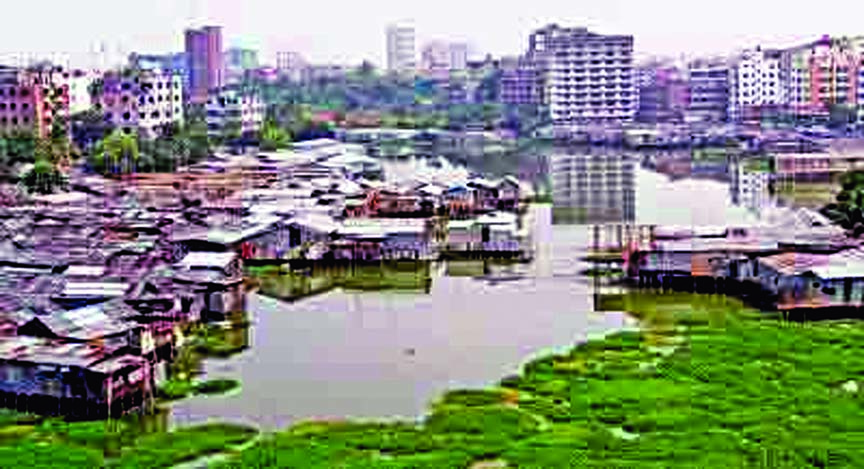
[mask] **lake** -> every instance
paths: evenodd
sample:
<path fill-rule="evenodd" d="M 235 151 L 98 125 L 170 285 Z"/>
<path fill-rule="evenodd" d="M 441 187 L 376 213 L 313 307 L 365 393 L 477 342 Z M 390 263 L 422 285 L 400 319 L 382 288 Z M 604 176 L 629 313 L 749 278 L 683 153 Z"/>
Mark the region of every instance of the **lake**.
<path fill-rule="evenodd" d="M 250 318 L 249 349 L 227 360 L 207 359 L 203 365 L 206 378 L 227 377 L 242 381 L 242 391 L 226 396 L 198 396 L 172 404 L 168 418 L 171 425 L 182 425 L 215 419 L 256 424 L 265 429 L 281 427 L 306 418 L 418 418 L 423 416 L 431 402 L 449 388 L 482 388 L 517 370 L 532 357 L 567 348 L 578 342 L 636 325 L 625 313 L 595 312 L 591 284 L 578 273 L 589 266 L 580 260 L 591 241 L 588 225 L 551 224 L 551 206 L 534 206 L 535 258 L 530 264 L 512 266 L 439 264 L 432 267 L 432 286 L 429 293 L 417 292 L 386 293 L 333 291 L 289 304 L 254 294 L 247 299 Z M 665 176 L 638 167 L 634 173 L 636 223 L 717 225 L 746 219 L 745 210 L 732 206 L 727 183 L 685 179 L 672 182 Z"/>

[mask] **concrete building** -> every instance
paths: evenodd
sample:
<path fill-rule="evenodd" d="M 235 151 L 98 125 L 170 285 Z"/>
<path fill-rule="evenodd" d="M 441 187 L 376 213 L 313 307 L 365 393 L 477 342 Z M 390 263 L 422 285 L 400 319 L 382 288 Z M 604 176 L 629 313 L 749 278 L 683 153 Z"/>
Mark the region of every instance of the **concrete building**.
<path fill-rule="evenodd" d="M 632 120 L 635 114 L 637 103 L 632 57 L 633 53 L 633 35 L 603 35 L 590 32 L 585 28 L 564 28 L 553 24 L 530 34 L 528 55 L 538 73 L 538 84 L 542 89 L 544 104 L 548 104 L 553 122 L 557 124 L 573 124 L 589 122 L 619 122 Z"/>
<path fill-rule="evenodd" d="M 160 126 L 174 122 L 183 122 L 183 94 L 182 77 L 176 72 L 169 70 L 162 71 L 152 70 L 129 70 L 121 73 L 111 71 L 103 75 L 103 85 L 101 95 L 97 97 L 98 108 L 103 112 L 106 121 L 128 133 L 132 133 L 136 130 L 150 136 L 155 136 Z"/>
<path fill-rule="evenodd" d="M 405 25 L 392 25 L 387 28 L 386 34 L 387 54 L 387 69 L 392 72 L 405 73 L 413 72 L 416 67 L 415 30 L 413 26 Z"/>
<path fill-rule="evenodd" d="M 553 212 L 557 221 L 581 223 L 635 221 L 635 162 L 625 154 L 606 151 L 577 150 L 562 148 L 554 150 L 550 158 L 552 182 Z"/>
<path fill-rule="evenodd" d="M 450 70 L 463 70 L 467 68 L 468 56 L 469 49 L 468 44 L 460 42 L 454 42 L 449 44 L 450 62 Z"/>
<path fill-rule="evenodd" d="M 638 94 L 638 106 L 636 116 L 637 121 L 650 123 L 663 122 L 678 122 L 682 120 L 689 103 L 687 81 L 683 72 L 674 66 L 654 63 L 640 67 L 637 72 Z"/>
<path fill-rule="evenodd" d="M 69 83 L 74 74 L 59 67 L 47 66 L 40 66 L 27 69 L 8 67 L 0 68 L 0 134 L 15 131 L 34 131 L 41 136 L 47 136 L 58 117 L 68 117 L 70 108 Z"/>
<path fill-rule="evenodd" d="M 685 119 L 691 122 L 725 122 L 728 116 L 729 96 L 729 77 L 730 71 L 728 63 L 724 60 L 718 59 L 699 59 L 688 63 L 689 107 Z"/>
<path fill-rule="evenodd" d="M 523 56 L 518 57 L 506 57 L 501 59 L 500 64 L 500 99 L 502 103 L 512 105 L 520 105 L 539 104 L 541 96 L 536 85 L 537 79 L 537 74 L 532 62 Z"/>
<path fill-rule="evenodd" d="M 441 81 L 446 80 L 449 76 L 451 60 L 449 44 L 442 41 L 434 41 L 427 44 L 422 48 L 420 66 L 421 71 L 426 75 L 436 80 Z"/>
<path fill-rule="evenodd" d="M 188 92 L 189 102 L 196 104 L 202 104 L 206 102 L 211 89 L 220 89 L 224 84 L 224 59 L 222 47 L 222 31 L 220 26 L 206 26 L 200 29 L 188 29 L 185 33 L 185 49 L 187 60 L 187 68 L 189 88 Z"/>
<path fill-rule="evenodd" d="M 264 120 L 265 108 L 263 102 L 258 94 L 232 86 L 227 86 L 217 92 L 211 93 L 206 106 L 208 133 L 214 136 L 222 134 L 228 125 L 235 125 L 237 130 L 243 135 L 253 134 L 259 131 Z"/>
<path fill-rule="evenodd" d="M 784 63 L 789 79 L 788 89 L 790 105 L 797 117 L 827 117 L 833 105 L 847 105 L 855 107 L 859 106 L 864 96 L 864 69 L 861 65 L 861 54 L 864 43 L 864 37 L 846 38 L 831 38 L 827 35 L 814 42 L 791 48 L 785 54 Z"/>
<path fill-rule="evenodd" d="M 235 82 L 241 80 L 246 77 L 247 73 L 259 67 L 259 61 L 258 50 L 247 48 L 236 47 L 227 49 L 224 54 L 225 72 L 225 80 Z"/>
<path fill-rule="evenodd" d="M 302 70 L 307 66 L 307 62 L 305 60 L 299 53 L 291 51 L 282 51 L 277 53 L 277 58 L 276 62 L 278 71 L 280 75 L 286 77 L 290 80 L 298 83 L 301 79 Z"/>
<path fill-rule="evenodd" d="M 783 52 L 779 50 L 766 50 L 756 47 L 755 49 L 747 50 L 735 57 L 730 68 L 729 93 L 729 106 L 728 113 L 731 120 L 737 121 L 757 119 L 765 112 L 775 112 L 785 107 L 789 101 L 786 74 L 783 65 Z"/>

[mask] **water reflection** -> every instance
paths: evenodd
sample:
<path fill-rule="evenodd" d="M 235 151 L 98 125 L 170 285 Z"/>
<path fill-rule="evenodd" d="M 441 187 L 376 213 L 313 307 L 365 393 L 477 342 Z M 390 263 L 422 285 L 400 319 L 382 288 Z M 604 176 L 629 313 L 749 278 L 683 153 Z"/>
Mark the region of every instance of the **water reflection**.
<path fill-rule="evenodd" d="M 231 377 L 242 381 L 242 392 L 229 396 L 198 396 L 173 404 L 171 419 L 174 424 L 200 422 L 212 418 L 255 423 L 267 428 L 280 427 L 303 418 L 376 417 L 416 418 L 424 414 L 430 401 L 451 387 L 483 387 L 515 371 L 533 355 L 568 347 L 580 340 L 628 326 L 633 322 L 622 314 L 594 313 L 590 286 L 579 281 L 578 272 L 588 265 L 578 260 L 590 238 L 584 226 L 551 226 L 551 211 L 549 206 L 538 209 L 536 242 L 546 244 L 531 263 L 457 262 L 429 265 L 429 292 L 355 292 L 338 288 L 290 304 L 258 295 L 250 295 L 252 347 L 228 360 L 209 359 L 205 364 L 206 378 Z"/>

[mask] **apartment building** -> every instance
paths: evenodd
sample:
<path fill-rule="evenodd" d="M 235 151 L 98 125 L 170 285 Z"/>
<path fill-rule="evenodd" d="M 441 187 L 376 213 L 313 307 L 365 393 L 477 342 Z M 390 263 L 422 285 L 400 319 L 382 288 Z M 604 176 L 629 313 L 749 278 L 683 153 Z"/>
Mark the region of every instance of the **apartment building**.
<path fill-rule="evenodd" d="M 69 81 L 73 74 L 58 67 L 44 65 L 23 69 L 8 67 L 0 67 L 0 134 L 17 131 L 35 132 L 42 137 L 47 136 L 58 119 L 68 118 L 70 108 Z"/>
<path fill-rule="evenodd" d="M 200 29 L 190 29 L 185 31 L 185 50 L 187 61 L 188 87 L 189 101 L 194 104 L 206 103 L 211 89 L 220 89 L 224 84 L 224 57 L 222 47 L 222 31 L 220 26 L 206 26 Z"/>
<path fill-rule="evenodd" d="M 787 69 L 789 78 L 788 90 L 790 103 L 796 115 L 800 117 L 827 116 L 833 105 L 859 106 L 862 102 L 861 98 L 864 94 L 864 68 L 861 63 L 864 38 L 860 37 L 850 38 L 831 38 L 827 35 L 814 42 L 789 49 L 784 58 L 784 65 Z"/>
<path fill-rule="evenodd" d="M 637 102 L 633 64 L 633 35 L 604 35 L 593 33 L 584 28 L 564 28 L 553 24 L 532 33 L 529 39 L 529 57 L 538 73 L 537 78 L 542 101 L 549 106 L 552 120 L 557 124 L 572 124 L 590 122 L 619 122 L 632 120 L 635 114 Z"/>
<path fill-rule="evenodd" d="M 698 59 L 688 63 L 689 108 L 686 114 L 685 119 L 691 122 L 724 122 L 728 119 L 729 96 L 729 80 L 730 70 L 727 61 L 723 59 Z"/>
<path fill-rule="evenodd" d="M 782 50 L 762 50 L 760 46 L 742 52 L 735 57 L 730 65 L 729 86 L 729 104 L 728 113 L 729 119 L 736 121 L 757 119 L 765 112 L 776 112 L 783 109 L 789 103 L 787 71 L 783 66 L 784 59 Z"/>
<path fill-rule="evenodd" d="M 678 122 L 682 121 L 689 103 L 688 84 L 684 72 L 672 65 L 656 63 L 650 63 L 638 68 L 637 72 L 638 102 L 636 117 L 637 121 L 650 123 L 665 122 Z"/>
<path fill-rule="evenodd" d="M 228 130 L 228 126 L 235 126 L 235 130 L 242 135 L 254 134 L 259 131 L 263 122 L 265 113 L 265 106 L 259 95 L 255 93 L 236 86 L 227 86 L 211 93 L 206 105 L 208 133 L 213 136 L 225 135 Z"/>
<path fill-rule="evenodd" d="M 553 150 L 550 160 L 553 206 L 558 219 L 580 222 L 620 222 L 635 221 L 635 161 L 625 154 L 612 151 L 583 150 L 565 149 Z"/>
<path fill-rule="evenodd" d="M 402 73 L 413 72 L 416 67 L 415 29 L 411 25 L 390 25 L 386 31 L 387 61 L 387 70 L 393 72 Z"/>
<path fill-rule="evenodd" d="M 231 82 L 236 82 L 245 78 L 249 72 L 259 67 L 259 62 L 258 51 L 250 48 L 235 47 L 227 49 L 224 54 L 225 72 L 225 80 Z"/>
<path fill-rule="evenodd" d="M 436 80 L 441 81 L 448 80 L 450 69 L 450 53 L 449 46 L 446 42 L 440 41 L 434 41 L 424 45 L 421 52 L 420 68 L 425 75 Z"/>
<path fill-rule="evenodd" d="M 171 70 L 127 70 L 122 72 L 113 71 L 105 73 L 102 78 L 102 92 L 97 98 L 98 107 L 104 114 L 105 121 L 128 133 L 138 132 L 151 137 L 156 136 L 159 128 L 163 125 L 183 121 L 183 91 L 181 75 Z"/>
<path fill-rule="evenodd" d="M 282 51 L 277 52 L 276 67 L 280 75 L 287 78 L 293 82 L 300 82 L 302 70 L 306 67 L 307 64 L 305 60 L 299 53 L 291 51 Z"/>

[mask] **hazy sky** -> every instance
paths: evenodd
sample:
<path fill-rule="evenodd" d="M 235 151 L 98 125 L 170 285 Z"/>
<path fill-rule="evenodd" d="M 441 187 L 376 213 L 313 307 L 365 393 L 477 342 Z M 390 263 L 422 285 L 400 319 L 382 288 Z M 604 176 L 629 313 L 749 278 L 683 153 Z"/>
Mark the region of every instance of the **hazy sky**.
<path fill-rule="evenodd" d="M 756 45 L 788 45 L 826 33 L 849 34 L 864 33 L 864 2 L 831 2 L 824 8 L 810 8 L 796 2 L 731 0 L 713 3 L 686 0 L 603 0 L 599 1 L 507 0 L 437 0 L 433 1 L 387 0 L 302 2 L 295 0 L 140 0 L 29 0 L 4 6 L 4 25 L 0 30 L 0 59 L 9 60 L 18 55 L 55 53 L 79 63 L 103 40 L 115 60 L 119 51 L 162 52 L 183 50 L 183 28 L 208 23 L 224 25 L 226 47 L 242 40 L 260 47 L 264 62 L 274 62 L 276 50 L 296 50 L 314 62 L 341 62 L 356 63 L 365 58 L 382 65 L 385 52 L 384 26 L 393 21 L 411 20 L 417 29 L 418 43 L 433 39 L 467 40 L 475 51 L 495 55 L 519 53 L 525 49 L 529 32 L 552 21 L 564 26 L 585 26 L 599 33 L 633 33 L 637 55 L 656 54 L 677 55 L 687 51 L 698 53 L 721 53 L 740 47 Z"/>

